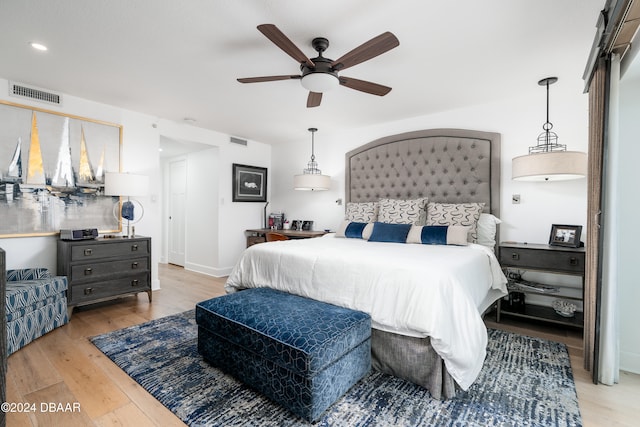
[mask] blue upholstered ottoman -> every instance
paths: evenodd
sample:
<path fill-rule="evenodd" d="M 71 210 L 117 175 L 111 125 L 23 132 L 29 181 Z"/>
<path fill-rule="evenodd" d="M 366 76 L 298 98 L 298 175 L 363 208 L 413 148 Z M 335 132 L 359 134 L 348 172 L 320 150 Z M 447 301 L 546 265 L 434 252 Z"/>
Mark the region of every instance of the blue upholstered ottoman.
<path fill-rule="evenodd" d="M 308 421 L 316 421 L 325 410 L 337 400 L 354 384 L 366 375 L 371 365 L 370 347 L 371 321 L 368 314 L 265 288 L 246 290 L 201 302 L 196 305 L 196 321 L 198 325 L 198 350 L 208 362 L 233 376 Z"/>

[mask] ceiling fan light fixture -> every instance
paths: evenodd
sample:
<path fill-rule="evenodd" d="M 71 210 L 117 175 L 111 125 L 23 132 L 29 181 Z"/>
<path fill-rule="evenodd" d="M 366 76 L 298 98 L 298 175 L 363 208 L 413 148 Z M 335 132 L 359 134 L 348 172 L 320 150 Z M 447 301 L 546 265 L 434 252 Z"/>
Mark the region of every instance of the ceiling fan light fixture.
<path fill-rule="evenodd" d="M 331 73 L 319 72 L 311 72 L 311 73 L 304 75 L 301 80 L 301 84 L 303 87 L 311 92 L 319 93 L 323 93 L 332 89 L 339 86 L 339 80 L 336 75 Z"/>

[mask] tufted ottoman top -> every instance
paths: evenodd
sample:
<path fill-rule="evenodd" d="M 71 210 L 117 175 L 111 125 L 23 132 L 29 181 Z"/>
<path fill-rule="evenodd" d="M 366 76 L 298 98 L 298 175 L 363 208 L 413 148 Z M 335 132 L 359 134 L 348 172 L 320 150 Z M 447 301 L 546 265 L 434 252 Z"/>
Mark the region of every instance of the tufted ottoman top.
<path fill-rule="evenodd" d="M 371 333 L 371 320 L 368 314 L 266 288 L 257 288 L 242 291 L 201 302 L 196 305 L 196 321 L 199 326 L 247 350 L 267 358 L 283 368 L 304 376 L 312 376 L 369 338 Z"/>

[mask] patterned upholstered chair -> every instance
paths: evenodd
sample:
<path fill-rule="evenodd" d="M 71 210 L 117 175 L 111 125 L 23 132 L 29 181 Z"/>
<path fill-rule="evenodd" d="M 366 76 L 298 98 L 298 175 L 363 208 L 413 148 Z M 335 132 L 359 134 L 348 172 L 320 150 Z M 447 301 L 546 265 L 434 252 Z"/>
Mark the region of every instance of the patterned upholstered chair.
<path fill-rule="evenodd" d="M 35 268 L 31 269 L 7 270 L 6 294 L 7 342 L 7 354 L 8 356 L 37 338 L 68 322 L 66 290 L 68 286 L 67 278 L 63 276 L 52 276 L 47 268 Z"/>

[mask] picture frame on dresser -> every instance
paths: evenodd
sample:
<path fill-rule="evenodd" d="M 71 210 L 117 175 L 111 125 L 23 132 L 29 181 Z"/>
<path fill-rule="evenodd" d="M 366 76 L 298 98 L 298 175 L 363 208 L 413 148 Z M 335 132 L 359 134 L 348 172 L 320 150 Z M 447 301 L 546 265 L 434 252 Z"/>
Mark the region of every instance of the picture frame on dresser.
<path fill-rule="evenodd" d="M 232 180 L 233 185 L 232 190 L 232 202 L 266 202 L 267 198 L 266 194 L 267 190 L 267 168 L 233 163 Z"/>
<path fill-rule="evenodd" d="M 26 237 L 55 235 L 62 229 L 97 228 L 101 233 L 118 232 L 122 229 L 119 219 L 112 215 L 113 207 L 118 198 L 104 195 L 104 171 L 119 171 L 123 129 L 121 125 L 0 100 L 0 184 L 0 237 Z"/>
<path fill-rule="evenodd" d="M 559 246 L 577 248 L 581 246 L 581 236 L 582 226 L 576 225 L 568 225 L 552 224 L 549 240 L 549 245 L 554 246 Z"/>

